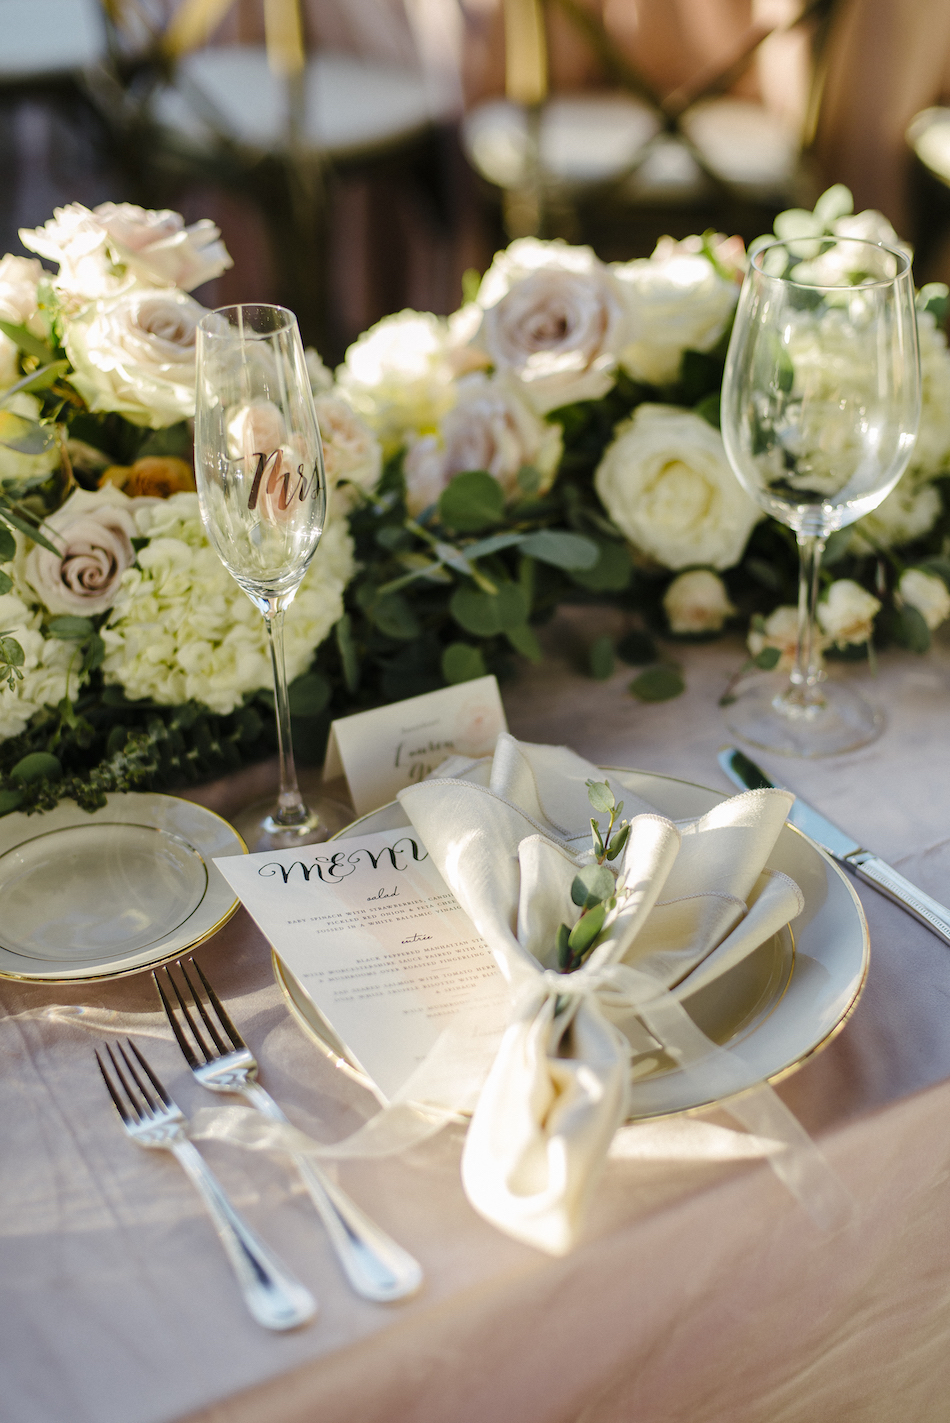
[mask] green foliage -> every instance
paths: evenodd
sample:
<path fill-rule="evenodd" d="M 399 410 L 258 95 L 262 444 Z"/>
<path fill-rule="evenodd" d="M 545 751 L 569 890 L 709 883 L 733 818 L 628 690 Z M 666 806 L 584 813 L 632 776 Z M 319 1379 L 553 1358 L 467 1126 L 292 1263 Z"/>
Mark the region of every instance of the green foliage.
<path fill-rule="evenodd" d="M 672 699 L 680 695 L 685 689 L 685 683 L 681 670 L 671 665 L 661 664 L 643 672 L 629 684 L 629 689 L 634 696 L 645 702 L 659 702 Z"/>
<path fill-rule="evenodd" d="M 589 664 L 591 676 L 597 680 L 607 680 L 612 676 L 615 664 L 613 642 L 609 635 L 605 634 L 597 638 L 591 645 L 589 651 Z"/>
<path fill-rule="evenodd" d="M 445 525 L 458 533 L 474 533 L 501 522 L 504 517 L 504 493 L 498 481 L 485 471 L 473 471 L 456 475 L 439 497 L 439 515 Z"/>
<path fill-rule="evenodd" d="M 457 684 L 476 679 L 486 675 L 486 667 L 483 655 L 478 648 L 468 643 L 454 641 L 442 652 L 441 665 L 443 676 L 448 684 Z"/>

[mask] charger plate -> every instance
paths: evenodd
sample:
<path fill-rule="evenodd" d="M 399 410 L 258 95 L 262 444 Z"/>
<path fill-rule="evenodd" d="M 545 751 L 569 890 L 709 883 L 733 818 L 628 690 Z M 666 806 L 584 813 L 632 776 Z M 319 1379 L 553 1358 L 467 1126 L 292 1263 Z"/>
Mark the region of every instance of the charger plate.
<path fill-rule="evenodd" d="M 108 795 L 106 805 L 90 814 L 68 800 L 48 812 L 29 816 L 15 812 L 0 819 L 0 978 L 59 983 L 124 976 L 169 960 L 205 941 L 229 920 L 241 903 L 212 862 L 213 858 L 248 853 L 242 839 L 225 820 L 201 806 L 169 795 L 136 792 Z"/>
<path fill-rule="evenodd" d="M 785 824 L 767 865 L 788 874 L 802 889 L 806 907 L 793 926 L 772 937 L 731 970 L 683 1000 L 685 1009 L 709 1037 L 726 1048 L 743 1070 L 744 1088 L 779 1080 L 795 1071 L 833 1039 L 853 1012 L 868 974 L 870 947 L 865 915 L 849 879 L 818 846 L 793 826 Z M 642 1119 L 711 1105 L 719 1098 L 697 1091 L 671 1061 L 660 1059 L 653 1071 L 631 1082 L 628 1103 L 630 1119 Z M 622 784 L 674 820 L 700 816 L 729 797 L 722 793 L 662 775 L 605 766 Z M 293 974 L 273 952 L 274 974 L 295 1020 L 340 1069 L 379 1094 Z M 399 802 L 393 802 L 356 821 L 341 834 L 382 831 L 410 825 Z"/>

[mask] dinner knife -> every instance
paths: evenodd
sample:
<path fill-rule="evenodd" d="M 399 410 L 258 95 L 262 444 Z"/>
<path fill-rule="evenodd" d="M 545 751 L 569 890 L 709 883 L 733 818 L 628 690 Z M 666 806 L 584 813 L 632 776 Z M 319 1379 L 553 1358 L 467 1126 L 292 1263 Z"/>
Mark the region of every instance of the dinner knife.
<path fill-rule="evenodd" d="M 797 795 L 788 815 L 788 820 L 840 863 L 900 905 L 950 944 L 950 910 L 922 891 L 884 861 L 865 849 Z M 719 752 L 718 761 L 726 776 L 742 790 L 769 788 L 787 789 L 769 778 L 753 761 L 737 748 L 726 747 Z"/>

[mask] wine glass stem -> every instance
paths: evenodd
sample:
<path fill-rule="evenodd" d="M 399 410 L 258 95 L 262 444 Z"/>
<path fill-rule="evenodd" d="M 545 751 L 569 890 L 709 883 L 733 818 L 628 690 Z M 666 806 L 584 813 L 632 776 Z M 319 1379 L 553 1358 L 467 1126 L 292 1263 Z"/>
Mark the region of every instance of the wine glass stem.
<path fill-rule="evenodd" d="M 797 537 L 799 552 L 799 576 L 798 627 L 795 664 L 791 674 L 790 686 L 784 697 L 786 704 L 792 707 L 817 707 L 824 704 L 825 698 L 819 687 L 822 677 L 817 634 L 816 617 L 820 564 L 827 536 L 800 532 Z"/>
<path fill-rule="evenodd" d="M 284 609 L 271 603 L 264 615 L 272 661 L 279 758 L 279 786 L 278 807 L 273 819 L 283 825 L 294 826 L 306 819 L 308 812 L 298 789 L 293 752 L 289 703 L 284 652 Z"/>

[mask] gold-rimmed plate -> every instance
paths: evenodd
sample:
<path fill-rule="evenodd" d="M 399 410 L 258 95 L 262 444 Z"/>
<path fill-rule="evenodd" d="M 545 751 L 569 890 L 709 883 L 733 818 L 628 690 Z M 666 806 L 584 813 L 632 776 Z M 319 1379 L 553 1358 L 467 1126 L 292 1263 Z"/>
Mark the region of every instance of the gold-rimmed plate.
<path fill-rule="evenodd" d="M 784 826 L 767 866 L 788 874 L 802 889 L 806 907 L 792 926 L 767 941 L 734 968 L 682 1001 L 692 1017 L 714 1041 L 726 1047 L 743 1072 L 744 1088 L 780 1079 L 798 1068 L 836 1036 L 855 1008 L 866 979 L 871 948 L 861 903 L 846 876 L 830 858 L 796 828 Z M 655 774 L 605 766 L 625 786 L 672 819 L 684 819 L 703 814 L 727 798 L 723 793 Z M 713 1105 L 717 1098 L 695 1090 L 673 1064 L 661 1062 L 653 1072 L 632 1081 L 628 1101 L 631 1120 Z M 341 1069 L 372 1087 L 299 982 L 274 952 L 275 977 L 298 1024 Z M 349 826 L 342 834 L 398 829 L 409 824 L 400 804 L 394 801 Z"/>
<path fill-rule="evenodd" d="M 60 983 L 123 976 L 172 959 L 204 942 L 228 921 L 240 903 L 213 863 L 213 858 L 247 853 L 243 840 L 225 820 L 200 805 L 168 795 L 134 792 L 108 795 L 106 805 L 89 814 L 69 800 L 44 813 L 29 816 L 15 812 L 0 819 L 0 978 Z"/>

